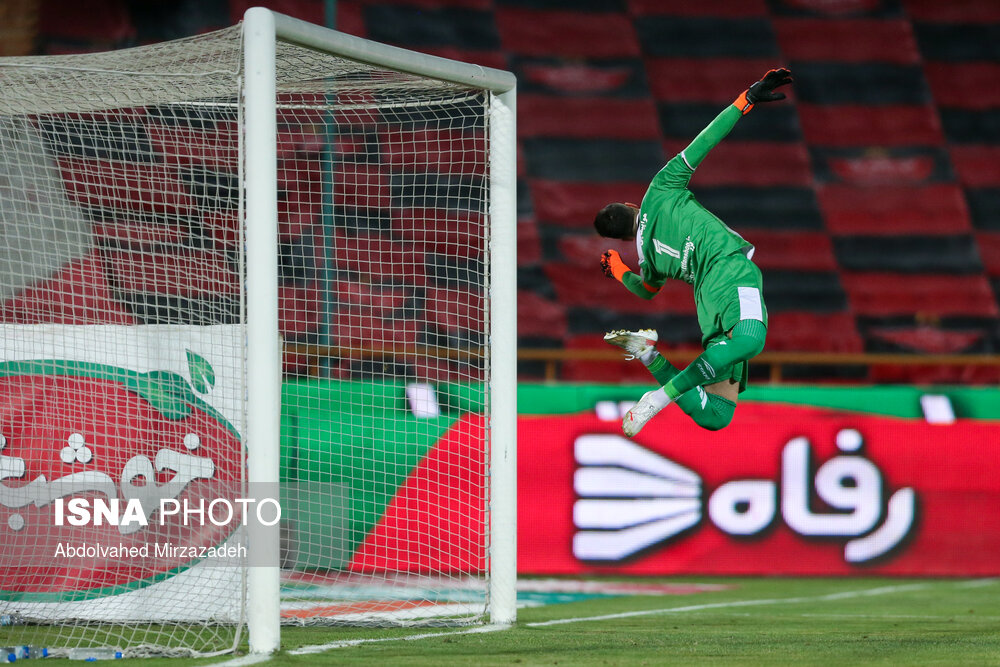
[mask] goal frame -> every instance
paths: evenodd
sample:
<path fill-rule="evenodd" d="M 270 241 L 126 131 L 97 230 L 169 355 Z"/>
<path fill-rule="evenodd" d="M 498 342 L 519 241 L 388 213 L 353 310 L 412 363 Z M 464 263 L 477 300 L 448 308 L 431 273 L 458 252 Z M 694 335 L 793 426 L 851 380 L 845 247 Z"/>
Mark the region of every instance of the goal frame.
<path fill-rule="evenodd" d="M 489 397 L 489 574 L 488 611 L 491 624 L 512 624 L 516 618 L 516 326 L 516 225 L 516 78 L 509 72 L 428 55 L 363 39 L 309 23 L 256 6 L 246 11 L 243 22 L 246 249 L 247 265 L 254 267 L 247 275 L 247 359 L 247 413 L 248 473 L 250 483 L 278 486 L 281 396 L 281 342 L 278 331 L 278 218 L 276 80 L 276 46 L 281 41 L 365 63 L 490 91 L 489 189 L 490 255 L 488 357 L 491 361 Z M 247 623 L 251 653 L 267 654 L 280 646 L 280 573 L 277 565 L 250 567 L 247 576 Z M 248 525 L 249 546 L 258 562 L 279 562 L 279 526 Z"/>

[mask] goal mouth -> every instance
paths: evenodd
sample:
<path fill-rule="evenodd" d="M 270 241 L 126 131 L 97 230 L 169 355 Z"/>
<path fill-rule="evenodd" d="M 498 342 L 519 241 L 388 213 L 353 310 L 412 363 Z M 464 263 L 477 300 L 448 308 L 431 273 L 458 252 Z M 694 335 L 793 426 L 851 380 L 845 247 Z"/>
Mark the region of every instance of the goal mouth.
<path fill-rule="evenodd" d="M 0 60 L 0 216 L 6 223 L 0 250 L 0 412 L 0 565 L 0 617 L 10 619 L 10 641 L 63 651 L 94 646 L 120 648 L 128 655 L 217 655 L 245 645 L 261 654 L 277 649 L 281 625 L 461 625 L 514 619 L 516 183 L 513 75 L 381 45 L 255 8 L 241 25 L 181 40 L 105 53 Z M 236 502 L 272 498 L 281 515 L 271 523 L 244 508 L 220 526 L 180 513 L 164 523 L 169 504 Z M 202 552 L 234 550 L 232 558 Z"/>

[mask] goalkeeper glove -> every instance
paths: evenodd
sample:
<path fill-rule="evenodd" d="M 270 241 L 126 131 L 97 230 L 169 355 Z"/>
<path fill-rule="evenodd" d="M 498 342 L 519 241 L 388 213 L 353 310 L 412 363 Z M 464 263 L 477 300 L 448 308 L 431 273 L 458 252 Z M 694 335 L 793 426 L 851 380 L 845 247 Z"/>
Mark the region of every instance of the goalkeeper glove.
<path fill-rule="evenodd" d="M 622 260 L 618 252 L 614 250 L 609 250 L 603 253 L 601 260 L 601 267 L 606 277 L 613 278 L 623 283 L 623 276 L 627 273 L 632 271 Z"/>
<path fill-rule="evenodd" d="M 769 70 L 762 79 L 756 82 L 740 95 L 734 103 L 744 116 L 759 102 L 769 102 L 785 99 L 786 95 L 780 92 L 775 92 L 775 88 L 792 83 L 791 71 L 783 68 Z"/>

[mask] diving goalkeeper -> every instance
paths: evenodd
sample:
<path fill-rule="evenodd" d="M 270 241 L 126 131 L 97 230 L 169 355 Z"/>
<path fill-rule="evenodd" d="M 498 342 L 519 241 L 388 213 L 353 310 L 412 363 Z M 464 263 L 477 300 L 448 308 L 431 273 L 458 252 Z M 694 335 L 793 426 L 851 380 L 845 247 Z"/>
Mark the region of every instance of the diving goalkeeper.
<path fill-rule="evenodd" d="M 595 218 L 595 229 L 603 237 L 636 242 L 639 260 L 637 273 L 628 268 L 615 250 L 605 251 L 600 262 L 606 276 L 615 278 L 634 294 L 648 300 L 657 294 L 667 279 L 678 279 L 692 284 L 704 351 L 681 372 L 657 352 L 655 347 L 658 337 L 655 330 L 615 331 L 606 334 L 604 340 L 625 350 L 628 359 L 639 358 L 661 386 L 644 394 L 623 419 L 623 433 L 634 437 L 655 414 L 674 402 L 700 426 L 715 431 L 730 424 L 739 394 L 747 387 L 747 362 L 763 350 L 767 327 L 767 314 L 762 295 L 762 275 L 751 259 L 755 248 L 699 203 L 687 187 L 694 172 L 708 154 L 756 104 L 784 99 L 785 95 L 774 90 L 793 81 L 788 69 L 772 69 L 721 112 L 692 142 L 657 173 L 638 207 L 633 204 L 612 203 L 602 209 Z"/>

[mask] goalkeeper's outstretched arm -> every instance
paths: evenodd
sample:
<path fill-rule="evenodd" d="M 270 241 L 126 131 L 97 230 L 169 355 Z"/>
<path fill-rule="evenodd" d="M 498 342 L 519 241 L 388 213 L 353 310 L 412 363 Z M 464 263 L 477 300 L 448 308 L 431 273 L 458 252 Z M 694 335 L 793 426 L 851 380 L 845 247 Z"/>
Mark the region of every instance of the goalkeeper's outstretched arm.
<path fill-rule="evenodd" d="M 776 88 L 792 82 L 790 70 L 781 68 L 770 70 L 758 81 L 752 85 L 714 119 L 680 154 L 688 168 L 692 171 L 698 167 L 710 151 L 727 136 L 741 117 L 749 112 L 757 103 L 774 101 L 786 98 L 785 93 L 775 92 Z"/>

